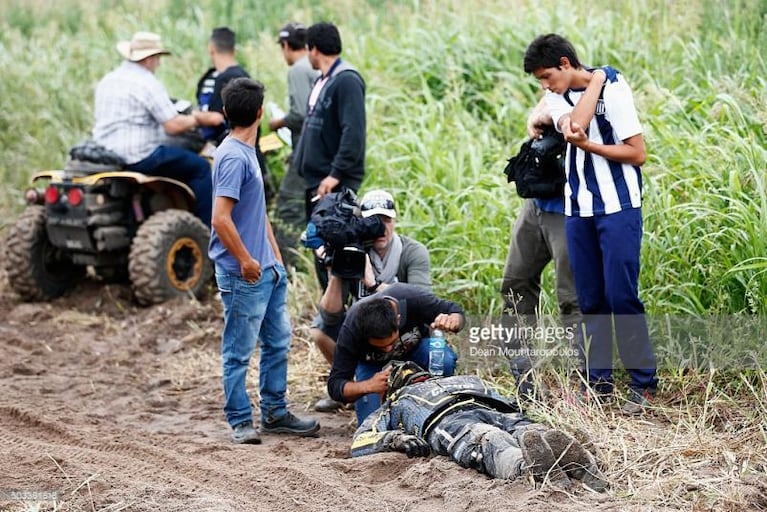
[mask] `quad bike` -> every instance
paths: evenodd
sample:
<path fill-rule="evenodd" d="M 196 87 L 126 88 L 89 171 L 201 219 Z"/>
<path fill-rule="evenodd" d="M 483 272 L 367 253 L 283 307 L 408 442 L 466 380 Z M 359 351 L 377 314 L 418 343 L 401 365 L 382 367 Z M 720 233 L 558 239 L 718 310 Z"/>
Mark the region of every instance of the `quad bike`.
<path fill-rule="evenodd" d="M 119 157 L 92 143 L 86 143 L 70 150 L 72 158 L 64 169 L 39 172 L 32 177 L 33 186 L 24 193 L 28 205 L 10 231 L 6 248 L 5 268 L 12 288 L 26 301 L 50 300 L 66 293 L 85 276 L 88 267 L 106 281 L 129 279 L 137 302 L 143 305 L 159 303 L 177 296 L 201 295 L 212 274 L 212 265 L 207 256 L 209 229 L 192 213 L 195 201 L 194 193 L 186 184 L 170 178 L 156 177 L 123 170 Z"/>

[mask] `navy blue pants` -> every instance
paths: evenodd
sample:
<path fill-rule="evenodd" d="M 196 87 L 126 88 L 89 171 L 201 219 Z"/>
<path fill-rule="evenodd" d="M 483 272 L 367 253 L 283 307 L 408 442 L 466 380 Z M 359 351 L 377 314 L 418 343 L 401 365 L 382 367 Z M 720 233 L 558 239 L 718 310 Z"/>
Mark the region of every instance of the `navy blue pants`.
<path fill-rule="evenodd" d="M 591 217 L 567 217 L 565 225 L 569 256 L 574 277 L 578 300 L 584 319 L 587 353 L 588 380 L 597 392 L 612 392 L 613 332 L 616 338 L 619 356 L 630 377 L 630 388 L 641 391 L 647 389 L 654 391 L 657 386 L 656 361 L 646 323 L 644 306 L 638 296 L 638 284 L 642 230 L 641 209 L 630 209 L 615 213 Z"/>
<path fill-rule="evenodd" d="M 209 228 L 211 224 L 212 208 L 212 177 L 210 163 L 204 158 L 186 149 L 170 146 L 159 146 L 146 158 L 134 164 L 128 165 L 127 169 L 150 175 L 161 176 L 178 180 L 188 185 L 195 194 L 196 203 L 194 212 Z"/>

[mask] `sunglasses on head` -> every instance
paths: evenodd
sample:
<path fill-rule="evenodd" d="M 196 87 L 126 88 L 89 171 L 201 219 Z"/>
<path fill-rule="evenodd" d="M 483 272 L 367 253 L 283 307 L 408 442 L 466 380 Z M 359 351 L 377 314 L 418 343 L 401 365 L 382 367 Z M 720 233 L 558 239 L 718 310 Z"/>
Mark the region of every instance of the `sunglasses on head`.
<path fill-rule="evenodd" d="M 378 208 L 386 209 L 390 210 L 394 210 L 395 208 L 394 202 L 392 200 L 384 199 L 376 199 L 372 200 L 369 200 L 361 204 L 361 209 L 362 211 Z"/>

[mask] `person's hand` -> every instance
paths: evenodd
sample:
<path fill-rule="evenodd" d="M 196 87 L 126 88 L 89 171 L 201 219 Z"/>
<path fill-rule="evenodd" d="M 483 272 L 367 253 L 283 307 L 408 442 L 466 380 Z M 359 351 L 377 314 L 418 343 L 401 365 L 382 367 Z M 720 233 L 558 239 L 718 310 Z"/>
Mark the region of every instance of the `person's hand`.
<path fill-rule="evenodd" d="M 248 260 L 241 264 L 241 272 L 242 278 L 246 281 L 250 283 L 254 283 L 260 280 L 262 273 L 262 269 L 260 263 L 252 258 Z"/>
<path fill-rule="evenodd" d="M 370 259 L 369 255 L 366 253 L 365 260 L 365 267 L 363 276 L 362 280 L 364 288 L 372 288 L 376 283 L 376 279 Z"/>
<path fill-rule="evenodd" d="M 340 184 L 340 180 L 331 176 L 326 176 L 320 183 L 317 189 L 317 195 L 321 198 L 330 193 L 331 193 L 334 188 Z"/>
<path fill-rule="evenodd" d="M 278 118 L 280 119 L 271 119 L 269 122 L 269 128 L 271 131 L 275 131 L 285 126 L 284 119 L 282 118 Z"/>
<path fill-rule="evenodd" d="M 432 329 L 440 329 L 444 331 L 456 332 L 461 329 L 463 317 L 460 313 L 456 313 L 446 314 L 442 313 L 437 316 L 431 324 Z"/>
<path fill-rule="evenodd" d="M 201 117 L 201 112 L 198 110 L 193 110 L 189 116 L 190 117 L 191 125 L 188 131 L 193 131 L 197 129 L 202 126 Z"/>
<path fill-rule="evenodd" d="M 385 368 L 378 372 L 373 375 L 368 381 L 368 393 L 374 393 L 381 394 L 386 392 L 388 385 L 388 378 L 392 368 Z"/>
<path fill-rule="evenodd" d="M 327 251 L 324 245 L 322 245 L 314 250 L 315 258 L 320 262 L 324 263 L 325 268 L 327 271 L 331 271 L 331 266 L 332 260 L 326 258 L 327 254 Z"/>
<path fill-rule="evenodd" d="M 563 134 L 567 142 L 571 143 L 582 149 L 587 150 L 586 146 L 588 145 L 589 140 L 585 130 L 580 124 L 570 119 L 569 122 L 565 123 L 565 130 Z"/>
<path fill-rule="evenodd" d="M 541 98 L 527 118 L 527 131 L 529 138 L 536 139 L 542 137 L 545 127 L 553 125 L 553 119 L 544 98 Z"/>
<path fill-rule="evenodd" d="M 396 434 L 392 440 L 390 447 L 392 450 L 405 453 L 409 458 L 418 457 L 426 457 L 430 455 L 431 451 L 429 444 L 422 438 L 412 435 L 402 433 L 400 434 Z"/>
<path fill-rule="evenodd" d="M 539 123 L 537 124 L 532 124 L 528 123 L 527 128 L 527 132 L 528 136 L 532 139 L 537 139 L 542 138 L 545 125 Z"/>
<path fill-rule="evenodd" d="M 553 120 L 548 110 L 537 109 L 527 118 L 527 133 L 530 138 L 535 139 L 542 137 L 545 127 L 553 125 Z"/>

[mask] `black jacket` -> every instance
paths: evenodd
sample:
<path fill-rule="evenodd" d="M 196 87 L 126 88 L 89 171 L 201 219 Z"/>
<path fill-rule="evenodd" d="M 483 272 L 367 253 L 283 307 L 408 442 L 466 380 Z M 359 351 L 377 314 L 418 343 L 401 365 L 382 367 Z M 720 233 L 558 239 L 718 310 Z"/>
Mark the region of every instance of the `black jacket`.
<path fill-rule="evenodd" d="M 388 360 L 399 358 L 413 349 L 421 339 L 429 336 L 429 325 L 441 313 L 449 314 L 454 313 L 464 314 L 462 308 L 453 302 L 441 299 L 417 286 L 403 283 L 397 283 L 387 287 L 384 291 L 359 301 L 350 307 L 339 332 L 332 366 L 327 385 L 329 394 L 335 401 L 344 401 L 343 390 L 346 383 L 352 380 L 358 363 L 364 361 L 384 365 Z M 370 345 L 366 333 L 359 332 L 356 328 L 356 319 L 360 304 L 373 297 L 383 297 L 396 298 L 399 307 L 400 321 L 399 332 L 401 336 L 392 352 L 386 353 Z"/>
<path fill-rule="evenodd" d="M 316 188 L 323 179 L 329 175 L 339 179 L 342 185 L 357 191 L 361 185 L 364 175 L 366 129 L 365 102 L 365 83 L 359 73 L 350 66 L 339 59 L 330 71 L 330 76 L 323 88 L 313 109 L 308 109 L 294 158 L 297 171 L 306 181 L 306 185 L 309 190 Z"/>

